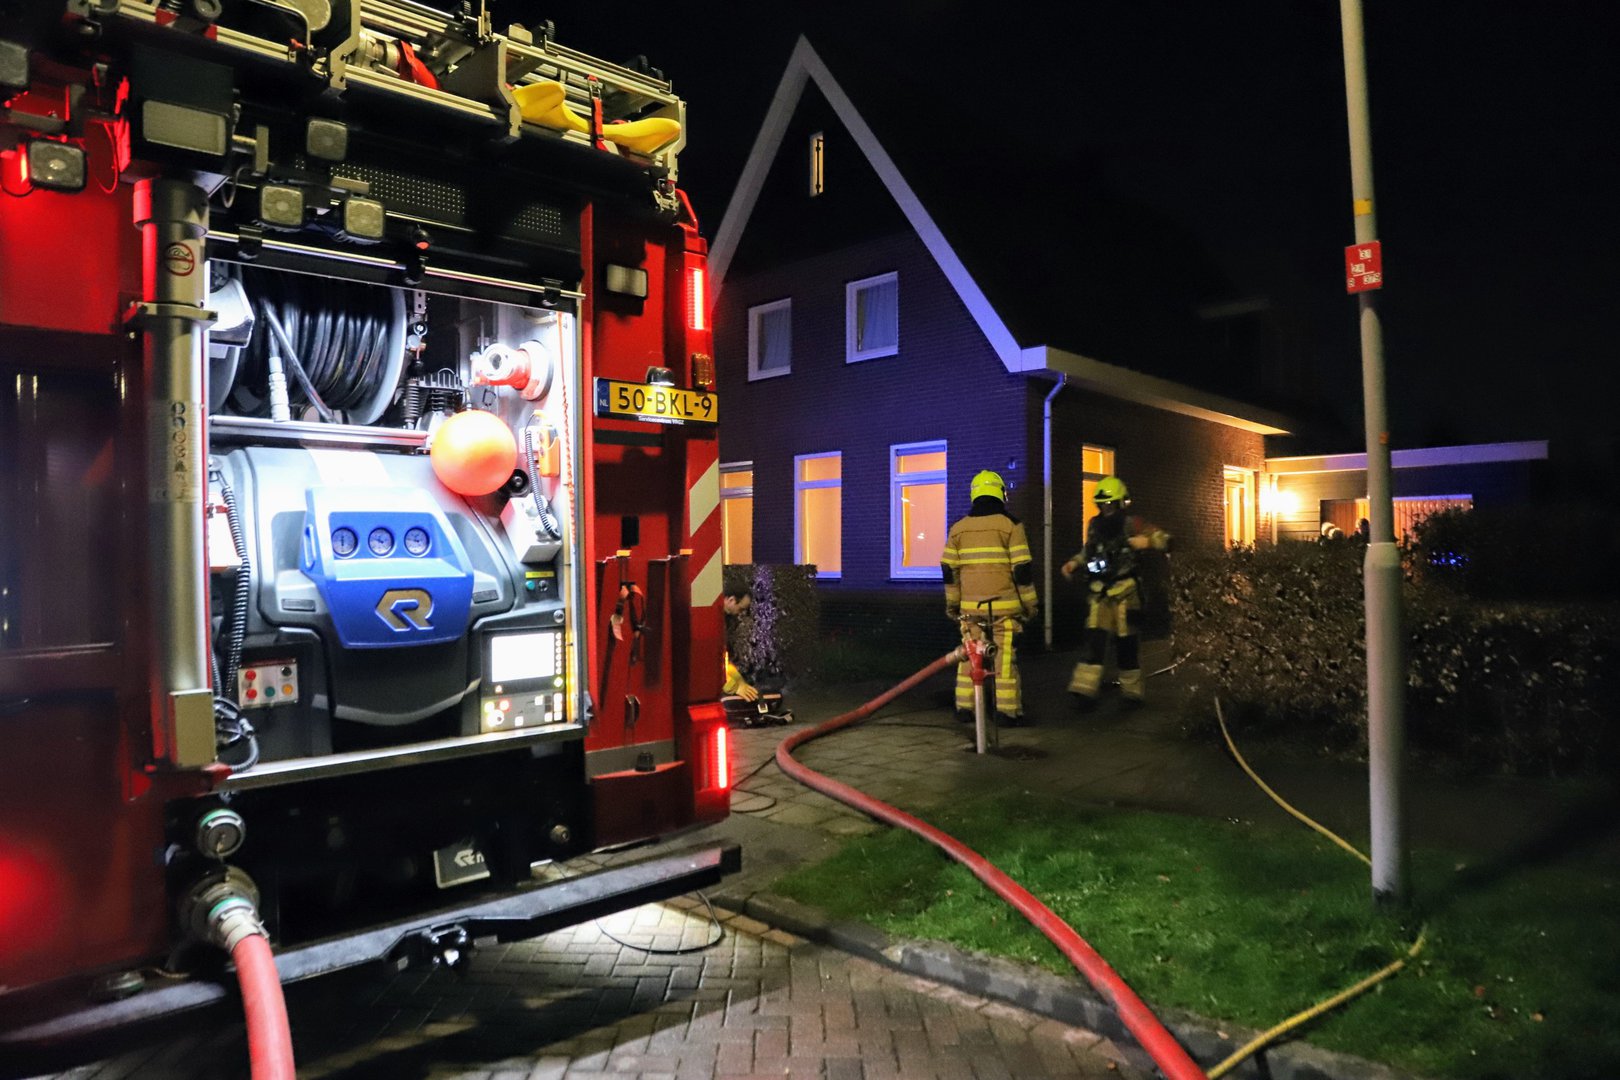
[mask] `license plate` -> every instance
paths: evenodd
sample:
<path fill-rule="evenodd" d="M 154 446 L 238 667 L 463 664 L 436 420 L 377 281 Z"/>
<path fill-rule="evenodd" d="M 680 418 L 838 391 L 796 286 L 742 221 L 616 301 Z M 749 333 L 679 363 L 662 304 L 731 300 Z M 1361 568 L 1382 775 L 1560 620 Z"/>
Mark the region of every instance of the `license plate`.
<path fill-rule="evenodd" d="M 595 412 L 597 416 L 614 417 L 666 424 L 714 424 L 718 419 L 718 399 L 713 393 L 670 386 L 630 383 L 597 378 L 595 382 Z"/>

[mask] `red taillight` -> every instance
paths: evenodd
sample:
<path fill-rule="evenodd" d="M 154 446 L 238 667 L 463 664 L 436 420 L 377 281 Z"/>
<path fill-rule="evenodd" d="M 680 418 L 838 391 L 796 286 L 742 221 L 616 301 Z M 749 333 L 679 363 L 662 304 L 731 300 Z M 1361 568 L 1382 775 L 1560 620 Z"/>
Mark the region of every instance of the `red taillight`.
<path fill-rule="evenodd" d="M 694 332 L 707 330 L 706 313 L 705 270 L 701 265 L 689 268 L 688 286 L 689 298 L 689 325 Z"/>
<path fill-rule="evenodd" d="M 715 727 L 713 760 L 715 766 L 714 787 L 720 789 L 728 789 L 730 784 L 728 741 L 728 729 L 723 725 Z"/>

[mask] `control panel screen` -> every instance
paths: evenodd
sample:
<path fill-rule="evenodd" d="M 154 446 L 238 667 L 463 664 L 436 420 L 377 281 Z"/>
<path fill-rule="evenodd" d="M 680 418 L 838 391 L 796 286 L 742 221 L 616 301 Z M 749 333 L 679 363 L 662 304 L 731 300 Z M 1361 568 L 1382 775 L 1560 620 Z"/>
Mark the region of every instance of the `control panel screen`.
<path fill-rule="evenodd" d="M 490 679 L 496 683 L 519 682 L 555 677 L 559 674 L 560 634 L 554 631 L 495 635 L 490 638 Z"/>

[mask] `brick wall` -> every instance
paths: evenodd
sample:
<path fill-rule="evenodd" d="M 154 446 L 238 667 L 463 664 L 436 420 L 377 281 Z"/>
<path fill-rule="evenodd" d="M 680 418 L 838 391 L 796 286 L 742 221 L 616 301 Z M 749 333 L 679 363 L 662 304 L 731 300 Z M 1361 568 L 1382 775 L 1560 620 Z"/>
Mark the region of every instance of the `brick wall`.
<path fill-rule="evenodd" d="M 715 312 L 717 360 L 724 415 L 721 431 L 721 460 L 754 462 L 754 558 L 761 563 L 794 560 L 793 458 L 799 454 L 838 451 L 843 455 L 842 579 L 822 582 L 823 621 L 830 630 L 870 629 L 920 647 L 930 647 L 946 634 L 939 583 L 890 580 L 889 446 L 943 438 L 948 443 L 948 518 L 966 513 L 968 480 L 981 468 L 994 468 L 1010 483 L 1009 507 L 1026 523 L 1039 566 L 1044 553 L 1041 514 L 1042 401 L 1052 383 L 1007 373 L 920 241 L 908 231 L 726 282 Z M 1221 545 L 1224 535 L 1223 466 L 1260 469 L 1265 458 L 1262 436 L 1080 390 L 1065 389 L 1054 406 L 1054 545 L 1059 561 L 1080 547 L 1081 444 L 1096 443 L 1116 449 L 1116 468 L 1131 488 L 1137 512 L 1176 535 L 1178 547 Z M 844 361 L 845 282 L 895 270 L 900 278 L 900 354 L 850 365 Z M 792 298 L 793 371 L 784 377 L 747 381 L 747 307 L 784 298 Z M 1083 593 L 1055 578 L 1055 641 L 1063 646 L 1077 639 L 1084 609 Z M 1149 620 L 1149 630 L 1166 630 L 1162 602 Z M 1152 582 L 1163 599 L 1162 566 Z"/>
<path fill-rule="evenodd" d="M 1031 464 L 1026 450 L 1026 378 L 1007 373 L 921 241 L 908 231 L 727 281 L 715 309 L 715 342 L 723 414 L 721 460 L 754 462 L 754 557 L 759 563 L 794 560 L 794 455 L 832 451 L 842 453 L 842 578 L 822 583 L 822 618 L 829 627 L 864 627 L 886 622 L 891 632 L 908 637 L 907 626 L 927 615 L 927 628 L 911 636 L 918 647 L 933 646 L 944 629 L 942 585 L 937 581 L 895 581 L 890 578 L 890 446 L 941 439 L 947 442 L 947 518 L 967 513 L 969 478 L 984 467 L 999 470 L 1011 486 L 1014 512 L 1038 511 L 1038 494 L 1030 498 Z M 891 271 L 899 272 L 899 354 L 852 364 L 845 362 L 845 283 Z M 751 304 L 792 298 L 792 374 L 750 383 L 747 377 L 747 312 Z M 895 623 L 884 604 L 916 614 Z"/>
<path fill-rule="evenodd" d="M 1055 557 L 1060 563 L 1084 544 L 1080 531 L 1082 486 L 1081 447 L 1089 443 L 1115 449 L 1115 470 L 1130 490 L 1134 513 L 1173 534 L 1176 551 L 1224 544 L 1224 467 L 1231 466 L 1254 470 L 1264 467 L 1264 448 L 1262 435 L 1081 390 L 1065 389 L 1054 402 L 1053 520 Z M 1146 632 L 1152 637 L 1168 634 L 1168 575 L 1174 571 L 1174 556 L 1167 560 L 1145 560 L 1144 588 L 1148 595 Z M 1085 597 L 1080 587 L 1066 584 L 1055 574 L 1055 642 L 1060 645 L 1076 641 L 1085 610 Z M 1034 460 L 1039 468 L 1042 399 L 1052 384 L 1036 382 L 1030 386 L 1029 403 Z M 1269 525 L 1262 522 L 1256 532 L 1267 536 Z"/>
<path fill-rule="evenodd" d="M 1227 426 L 1082 391 L 1064 390 L 1054 406 L 1054 502 L 1056 523 L 1079 522 L 1081 446 L 1088 443 L 1112 447 L 1116 452 L 1116 471 L 1131 491 L 1135 512 L 1176 535 L 1178 546 L 1219 546 L 1224 543 L 1223 470 L 1227 465 L 1257 471 L 1264 466 L 1263 436 Z M 1039 399 L 1032 403 L 1039 424 Z"/>

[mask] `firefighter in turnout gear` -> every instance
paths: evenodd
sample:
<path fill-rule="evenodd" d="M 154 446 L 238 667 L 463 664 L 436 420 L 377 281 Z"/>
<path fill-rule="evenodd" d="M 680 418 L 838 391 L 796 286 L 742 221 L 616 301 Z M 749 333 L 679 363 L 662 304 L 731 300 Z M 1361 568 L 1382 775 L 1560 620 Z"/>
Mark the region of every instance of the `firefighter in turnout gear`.
<path fill-rule="evenodd" d="M 978 618 L 995 646 L 993 677 L 997 720 L 1004 725 L 1017 725 L 1022 717 L 1021 689 L 1012 640 L 1024 621 L 1036 613 L 1038 603 L 1031 554 L 1024 525 L 1008 513 L 1005 506 L 1006 485 L 996 472 L 980 471 L 970 483 L 971 512 L 951 526 L 941 555 L 948 617 L 959 622 L 965 636 L 978 630 Z M 972 723 L 973 689 L 970 663 L 965 660 L 958 667 L 955 696 L 958 720 Z"/>
<path fill-rule="evenodd" d="M 1171 543 L 1169 534 L 1127 513 L 1130 503 L 1128 491 L 1118 477 L 1108 476 L 1098 483 L 1094 498 L 1098 511 L 1088 525 L 1084 548 L 1064 564 L 1061 571 L 1066 580 L 1081 574 L 1089 589 L 1089 608 L 1081 662 L 1074 668 L 1069 688 L 1085 704 L 1094 703 L 1100 694 L 1109 639 L 1113 637 L 1121 692 L 1126 700 L 1136 704 L 1144 700 L 1144 681 L 1140 663 L 1138 631 L 1141 607 L 1138 583 L 1137 552 L 1149 549 L 1167 551 Z"/>

